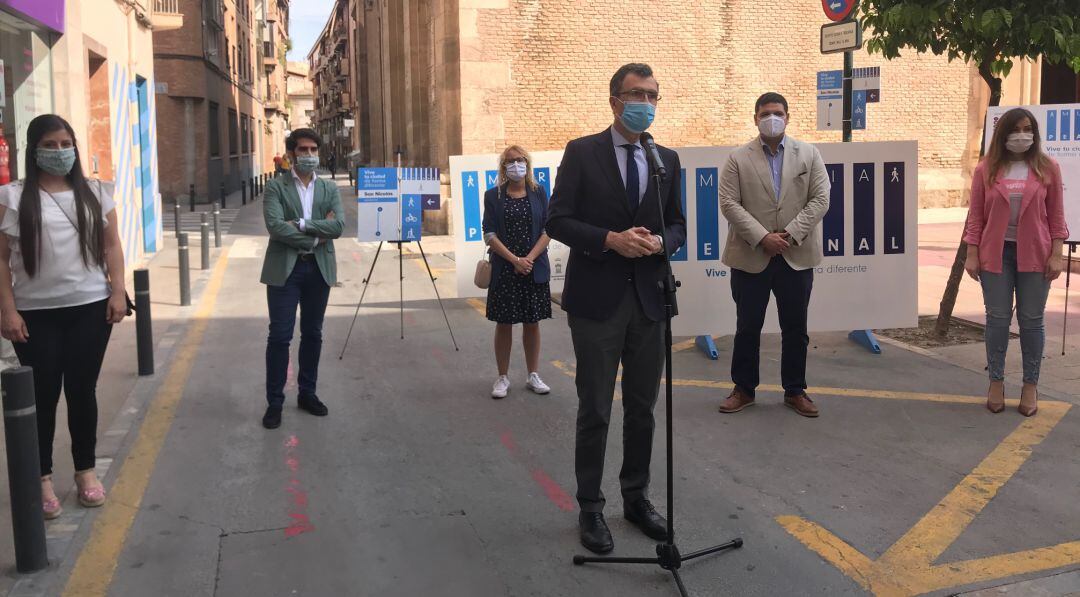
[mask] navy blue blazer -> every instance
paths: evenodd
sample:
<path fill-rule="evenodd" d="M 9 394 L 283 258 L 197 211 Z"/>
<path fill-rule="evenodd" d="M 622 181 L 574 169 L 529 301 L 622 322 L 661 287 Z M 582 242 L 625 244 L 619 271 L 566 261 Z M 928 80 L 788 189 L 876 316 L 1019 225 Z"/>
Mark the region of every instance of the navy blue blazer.
<path fill-rule="evenodd" d="M 484 211 L 482 229 L 484 234 L 493 233 L 505 244 L 507 237 L 505 214 L 506 190 L 509 184 L 504 184 L 486 191 L 484 198 Z M 530 247 L 535 245 L 545 230 L 545 226 L 548 216 L 548 196 L 544 187 L 538 186 L 536 190 L 526 188 L 532 216 L 532 225 Z M 550 279 L 550 267 L 547 249 L 534 261 L 532 273 L 534 283 L 547 283 Z M 495 287 L 503 267 L 514 268 L 511 264 L 493 251 L 491 251 L 490 258 L 492 269 L 491 288 Z"/>
<path fill-rule="evenodd" d="M 643 200 L 635 213 L 629 207 L 609 128 L 600 133 L 571 141 L 566 147 L 555 183 L 546 230 L 551 238 L 567 245 L 571 248 L 561 303 L 563 310 L 572 315 L 600 321 L 606 320 L 614 313 L 630 282 L 636 291 L 645 315 L 653 321 L 661 321 L 665 315 L 658 283 L 667 273 L 660 255 L 629 259 L 603 249 L 607 233 L 640 226 L 662 236 L 669 257 L 685 243 L 686 223 L 681 207 L 681 166 L 678 153 L 658 145 L 659 153 L 669 175 L 663 182 L 663 216 L 665 228 L 661 229 L 657 186 L 650 181 Z"/>

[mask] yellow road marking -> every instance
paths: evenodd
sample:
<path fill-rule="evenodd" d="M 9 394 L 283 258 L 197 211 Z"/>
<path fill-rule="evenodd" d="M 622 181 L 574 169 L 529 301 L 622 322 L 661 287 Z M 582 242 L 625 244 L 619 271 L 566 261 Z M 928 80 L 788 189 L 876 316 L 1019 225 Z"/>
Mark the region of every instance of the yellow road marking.
<path fill-rule="evenodd" d="M 481 316 L 486 318 L 486 303 L 482 300 L 478 298 L 470 298 L 465 301 L 481 315 Z"/>
<path fill-rule="evenodd" d="M 1080 540 L 1037 549 L 953 563 L 934 565 L 934 561 L 956 540 L 1006 483 L 1032 455 L 1033 449 L 1041 443 L 1071 408 L 1071 404 L 1054 401 L 1040 401 L 1040 415 L 1025 420 L 1011 433 L 966 477 L 877 560 L 873 561 L 839 538 L 815 523 L 795 516 L 779 516 L 776 520 L 791 534 L 869 591 L 879 596 L 912 595 L 1047 570 L 1080 563 Z"/>
<path fill-rule="evenodd" d="M 77 560 L 63 593 L 65 597 L 93 597 L 106 595 L 126 539 L 155 466 L 158 455 L 170 428 L 215 306 L 227 266 L 229 248 L 225 246 L 213 271 L 190 327 L 172 359 L 171 367 L 156 396 L 149 406 L 137 437 L 110 492 L 109 498 L 94 521 L 91 534 Z"/>

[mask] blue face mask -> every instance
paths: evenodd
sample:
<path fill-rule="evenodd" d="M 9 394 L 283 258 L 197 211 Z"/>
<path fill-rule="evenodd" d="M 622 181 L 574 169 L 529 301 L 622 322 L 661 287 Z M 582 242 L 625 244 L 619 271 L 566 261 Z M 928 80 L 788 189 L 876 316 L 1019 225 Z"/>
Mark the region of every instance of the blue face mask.
<path fill-rule="evenodd" d="M 651 125 L 655 117 L 656 106 L 648 102 L 623 102 L 624 108 L 620 120 L 627 129 L 634 133 L 641 133 L 647 130 Z"/>
<path fill-rule="evenodd" d="M 41 169 L 50 174 L 56 176 L 65 176 L 69 174 L 74 165 L 76 156 L 74 147 L 57 149 L 37 148 L 35 153 L 36 163 Z"/>
<path fill-rule="evenodd" d="M 313 172 L 318 167 L 320 160 L 318 156 L 297 156 L 295 162 L 295 168 L 299 173 L 306 174 Z"/>

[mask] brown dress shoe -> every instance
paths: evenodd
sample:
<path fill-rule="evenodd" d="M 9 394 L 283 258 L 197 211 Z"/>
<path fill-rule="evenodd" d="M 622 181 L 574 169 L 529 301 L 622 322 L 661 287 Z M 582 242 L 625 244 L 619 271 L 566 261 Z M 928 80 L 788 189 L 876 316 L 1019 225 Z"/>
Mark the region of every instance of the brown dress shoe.
<path fill-rule="evenodd" d="M 806 417 L 819 417 L 819 412 L 818 407 L 814 404 L 805 392 L 795 396 L 785 396 L 784 401 L 785 405 L 794 410 L 799 414 Z"/>
<path fill-rule="evenodd" d="M 755 399 L 736 386 L 726 399 L 722 401 L 719 407 L 719 412 L 728 414 L 738 412 L 749 406 L 754 404 Z"/>

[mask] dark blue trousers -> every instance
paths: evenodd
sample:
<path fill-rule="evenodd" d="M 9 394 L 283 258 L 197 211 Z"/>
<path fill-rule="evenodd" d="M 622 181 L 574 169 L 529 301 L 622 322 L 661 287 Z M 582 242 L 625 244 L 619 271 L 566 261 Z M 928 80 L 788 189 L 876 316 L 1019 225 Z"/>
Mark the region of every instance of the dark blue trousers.
<path fill-rule="evenodd" d="M 290 343 L 293 337 L 298 305 L 300 310 L 300 332 L 298 385 L 300 396 L 315 395 L 322 342 L 322 330 L 330 289 L 313 259 L 298 259 L 291 274 L 283 286 L 267 286 L 267 298 L 270 320 L 266 354 L 266 391 L 267 401 L 270 406 L 281 406 L 284 402 L 284 389 L 288 372 Z"/>

